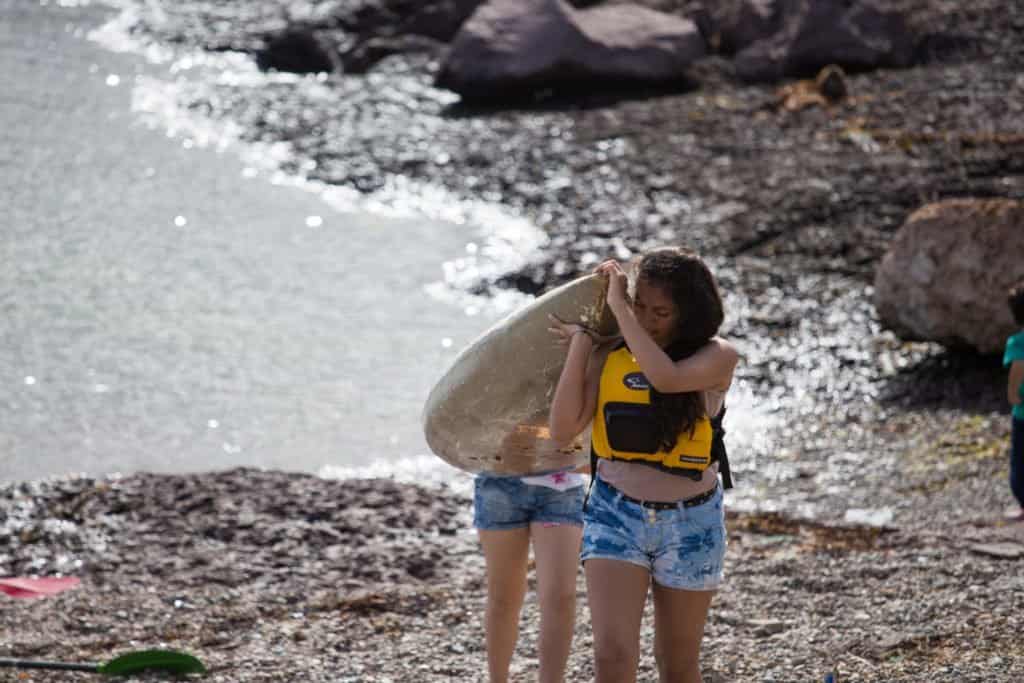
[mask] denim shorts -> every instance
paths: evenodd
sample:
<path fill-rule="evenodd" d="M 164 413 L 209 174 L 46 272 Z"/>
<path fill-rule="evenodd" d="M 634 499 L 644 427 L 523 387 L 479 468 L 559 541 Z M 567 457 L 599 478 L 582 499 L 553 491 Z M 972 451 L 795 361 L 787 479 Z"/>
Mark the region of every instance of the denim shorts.
<path fill-rule="evenodd" d="M 629 562 L 646 568 L 657 585 L 675 589 L 701 591 L 716 590 L 724 578 L 723 564 L 726 544 L 722 488 L 718 488 L 709 500 L 699 505 L 661 510 L 650 509 L 624 499 L 621 493 L 598 478 L 594 484 L 586 509 L 581 557 L 584 562 L 590 559 L 608 559 Z"/>
<path fill-rule="evenodd" d="M 474 527 L 483 530 L 505 530 L 526 527 L 533 523 L 584 525 L 582 509 L 584 486 L 580 486 L 564 491 L 560 491 L 544 486 L 526 484 L 518 477 L 502 477 L 483 474 L 475 477 L 474 492 Z"/>

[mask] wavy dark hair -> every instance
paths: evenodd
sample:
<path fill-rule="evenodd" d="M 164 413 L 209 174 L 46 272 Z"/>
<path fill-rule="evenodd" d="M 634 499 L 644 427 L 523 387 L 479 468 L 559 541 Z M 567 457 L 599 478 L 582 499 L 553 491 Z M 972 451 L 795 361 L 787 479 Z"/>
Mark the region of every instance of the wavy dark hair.
<path fill-rule="evenodd" d="M 716 335 L 724 319 L 724 309 L 715 279 L 708 267 L 694 251 L 679 247 L 664 247 L 647 252 L 636 265 L 636 279 L 660 288 L 670 296 L 678 312 L 678 321 L 673 340 L 665 350 L 673 361 L 678 361 L 693 355 Z M 651 387 L 650 396 L 659 428 L 659 442 L 664 450 L 671 450 L 684 430 L 692 433 L 698 421 L 707 415 L 701 392 L 661 393 Z"/>

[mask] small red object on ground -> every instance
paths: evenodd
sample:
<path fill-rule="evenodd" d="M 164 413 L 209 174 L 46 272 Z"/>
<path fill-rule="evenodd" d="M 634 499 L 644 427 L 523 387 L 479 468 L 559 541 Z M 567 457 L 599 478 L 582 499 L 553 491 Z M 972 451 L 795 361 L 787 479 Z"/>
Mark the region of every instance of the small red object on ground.
<path fill-rule="evenodd" d="M 80 579 L 73 577 L 41 577 L 37 578 L 21 577 L 0 578 L 0 591 L 14 598 L 29 598 L 44 597 L 54 595 L 74 587 L 80 583 Z"/>

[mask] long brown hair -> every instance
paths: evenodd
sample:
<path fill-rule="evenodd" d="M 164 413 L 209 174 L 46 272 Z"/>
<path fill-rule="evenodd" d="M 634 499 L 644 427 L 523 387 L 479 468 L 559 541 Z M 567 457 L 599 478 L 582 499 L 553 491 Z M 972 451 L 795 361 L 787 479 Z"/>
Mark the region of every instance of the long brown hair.
<path fill-rule="evenodd" d="M 672 341 L 665 350 L 674 362 L 691 356 L 708 343 L 717 333 L 724 319 L 724 310 L 716 282 L 708 267 L 694 251 L 680 247 L 665 247 L 646 252 L 637 265 L 637 279 L 660 288 L 670 296 L 677 310 L 677 326 Z M 707 415 L 702 392 L 661 393 L 651 387 L 650 396 L 659 427 L 659 442 L 663 450 L 672 450 L 683 430 L 692 432 L 698 421 Z"/>

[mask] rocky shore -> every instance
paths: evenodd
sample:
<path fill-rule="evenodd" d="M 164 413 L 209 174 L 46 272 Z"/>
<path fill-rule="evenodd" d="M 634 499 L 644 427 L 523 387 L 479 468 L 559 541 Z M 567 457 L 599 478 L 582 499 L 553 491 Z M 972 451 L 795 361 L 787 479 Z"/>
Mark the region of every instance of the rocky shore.
<path fill-rule="evenodd" d="M 181 106 L 240 124 L 246 140 L 287 144 L 293 154 L 284 169 L 370 194 L 410 181 L 443 188 L 455 197 L 495 202 L 544 228 L 551 240 L 532 263 L 476 288 L 514 287 L 533 293 L 570 278 L 609 254 L 624 258 L 655 244 L 685 242 L 707 255 L 721 281 L 729 313 L 725 332 L 744 352 L 738 383 L 749 388 L 767 426 L 732 454 L 738 481 L 728 522 L 727 583 L 711 610 L 703 659 L 706 680 L 804 682 L 836 670 L 841 681 L 1016 681 L 1024 677 L 1022 648 L 1024 525 L 1002 525 L 1008 428 L 998 359 L 948 352 L 933 344 L 903 342 L 880 326 L 871 302 L 873 272 L 896 228 L 920 204 L 946 197 L 1024 197 L 1024 7 L 988 0 L 962 7 L 937 1 L 909 3 L 974 40 L 975 49 L 911 68 L 846 75 L 847 96 L 835 103 L 787 107 L 785 84 L 749 85 L 735 79 L 728 61 L 713 55 L 695 66 L 696 87 L 684 92 L 578 93 L 499 108 L 470 107 L 431 85 L 439 59 L 430 51 L 391 55 L 362 73 L 266 83 L 257 89 L 226 81 L 189 85 Z M 0 575 L 65 573 L 83 577 L 82 587 L 46 600 L 17 602 L 0 597 L 0 657 L 102 661 L 126 650 L 163 645 L 192 651 L 210 665 L 214 681 L 483 681 L 483 565 L 469 524 L 470 500 L 450 492 L 379 480 L 341 482 L 278 472 L 237 470 L 210 474 L 28 482 L 0 487 Z M 268 36 L 296 21 L 373 3 L 310 3 L 299 18 L 273 0 L 245 3 L 207 0 L 181 3 L 130 2 L 135 37 L 195 49 L 260 52 Z M 591 679 L 589 616 L 580 578 L 576 638 L 567 681 Z M 534 677 L 537 613 L 530 602 L 524 615 L 516 681 Z M 654 680 L 653 660 L 646 651 L 640 680 Z M 387 15 L 360 10 L 368 23 Z"/>
<path fill-rule="evenodd" d="M 68 573 L 83 578 L 81 586 L 51 598 L 17 601 L 0 596 L 0 657 L 103 662 L 130 650 L 164 647 L 196 653 L 211 671 L 205 680 L 226 682 L 486 681 L 481 619 L 485 597 L 482 560 L 469 526 L 471 501 L 448 492 L 380 480 L 332 481 L 304 475 L 248 469 L 196 475 L 141 475 L 103 479 L 61 479 L 0 487 L 0 575 Z M 1018 644 L 1024 603 L 1024 524 L 1003 526 L 988 515 L 956 516 L 939 499 L 973 499 L 997 474 L 993 459 L 974 459 L 956 475 L 940 476 L 935 469 L 908 482 L 910 503 L 932 499 L 936 520 L 882 527 L 825 523 L 772 512 L 729 514 L 728 581 L 712 607 L 702 665 L 707 681 L 821 681 L 826 671 L 837 671 L 841 681 L 939 681 L 951 683 L 1017 681 L 1024 673 L 1024 654 Z M 582 573 L 578 585 L 577 628 L 567 681 L 592 679 L 588 615 Z M 538 617 L 531 582 L 513 680 L 535 680 Z M 640 680 L 655 680 L 653 659 L 646 648 Z M 49 673 L 26 674 L 16 680 L 58 681 Z M 89 675 L 66 673 L 58 680 L 89 680 Z M 651 614 L 646 615 L 643 636 L 650 643 Z"/>

